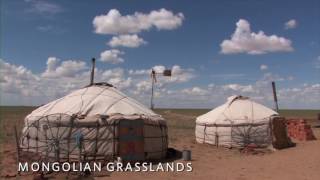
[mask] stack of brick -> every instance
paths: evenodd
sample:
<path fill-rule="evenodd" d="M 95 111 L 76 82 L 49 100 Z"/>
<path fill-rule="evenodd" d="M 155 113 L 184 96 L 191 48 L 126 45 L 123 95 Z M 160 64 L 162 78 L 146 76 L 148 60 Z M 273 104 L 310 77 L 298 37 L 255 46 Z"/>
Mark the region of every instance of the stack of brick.
<path fill-rule="evenodd" d="M 287 127 L 288 136 L 291 138 L 301 141 L 315 140 L 316 139 L 314 135 L 310 125 L 307 124 L 305 119 L 287 119 L 286 123 Z"/>

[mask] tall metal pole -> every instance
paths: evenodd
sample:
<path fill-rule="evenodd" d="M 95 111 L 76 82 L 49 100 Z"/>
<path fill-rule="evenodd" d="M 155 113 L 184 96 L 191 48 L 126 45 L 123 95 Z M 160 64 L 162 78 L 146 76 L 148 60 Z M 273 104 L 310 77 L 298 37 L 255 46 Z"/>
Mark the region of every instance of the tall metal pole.
<path fill-rule="evenodd" d="M 278 103 L 276 90 L 276 86 L 274 81 L 272 81 L 273 97 L 274 95 L 275 108 L 278 113 L 279 110 Z"/>
<path fill-rule="evenodd" d="M 152 83 L 152 87 L 151 91 L 152 89 L 151 96 L 151 101 L 150 104 L 151 102 L 150 107 L 153 111 L 154 107 L 154 103 L 153 101 L 154 95 L 154 86 L 155 76 L 155 72 L 152 68 L 151 77 Z"/>
<path fill-rule="evenodd" d="M 92 58 L 92 66 L 90 80 L 90 85 L 93 85 L 94 81 L 94 77 L 95 63 L 95 58 Z"/>
<path fill-rule="evenodd" d="M 154 86 L 157 81 L 156 78 L 156 74 L 161 74 L 164 76 L 170 76 L 172 75 L 172 71 L 170 69 L 166 69 L 161 73 L 158 72 L 159 73 L 156 73 L 156 71 L 153 69 L 152 68 L 151 75 L 152 84 L 151 91 L 151 98 L 150 107 L 153 111 L 154 107 Z"/>

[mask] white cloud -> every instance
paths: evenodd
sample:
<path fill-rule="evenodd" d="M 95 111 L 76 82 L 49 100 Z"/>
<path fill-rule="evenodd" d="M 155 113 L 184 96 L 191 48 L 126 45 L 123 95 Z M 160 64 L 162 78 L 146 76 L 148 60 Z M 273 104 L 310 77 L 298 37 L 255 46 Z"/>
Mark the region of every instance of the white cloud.
<path fill-rule="evenodd" d="M 262 70 L 263 71 L 268 69 L 268 66 L 264 64 L 260 65 L 260 70 Z"/>
<path fill-rule="evenodd" d="M 184 15 L 181 13 L 174 14 L 174 13 L 163 8 L 157 11 L 155 10 L 151 11 L 149 15 L 148 16 L 149 22 L 157 28 L 157 29 L 162 30 L 170 30 L 175 29 L 183 24 L 182 23 L 182 22 L 184 18 Z"/>
<path fill-rule="evenodd" d="M 227 84 L 229 85 L 225 85 L 224 84 L 223 89 L 227 90 L 230 89 L 234 91 L 238 91 L 239 93 L 243 93 L 254 92 L 254 89 L 252 85 L 248 85 L 232 84 Z"/>
<path fill-rule="evenodd" d="M 259 82 L 263 80 L 258 80 L 256 83 L 244 85 L 242 84 L 226 84 L 218 85 L 210 84 L 206 87 L 188 88 L 172 91 L 166 95 L 168 100 L 175 100 L 171 103 L 180 107 L 214 107 L 219 105 L 225 102 L 227 97 L 231 95 L 242 95 L 247 96 L 254 100 L 272 108 L 274 104 L 273 99 L 271 84 L 271 82 L 263 83 Z M 278 85 L 277 89 L 280 108 L 319 108 L 320 106 L 318 99 L 320 98 L 320 84 L 314 84 L 296 85 L 295 87 L 289 88 L 281 87 L 284 85 Z M 156 103 L 165 102 L 165 100 L 160 100 Z M 204 94 L 202 96 L 198 94 Z"/>
<path fill-rule="evenodd" d="M 57 67 L 59 60 L 58 58 L 54 57 L 49 57 L 47 60 L 47 67 L 46 72 L 49 73 L 54 72 Z"/>
<path fill-rule="evenodd" d="M 257 33 L 251 31 L 250 25 L 248 21 L 241 18 L 236 24 L 236 30 L 232 35 L 230 40 L 225 40 L 220 44 L 221 48 L 221 53 L 226 54 L 245 53 L 254 55 L 255 54 L 263 54 L 271 52 L 286 52 L 293 51 L 290 40 L 283 37 L 280 37 L 276 35 L 267 36 L 262 30 Z"/>
<path fill-rule="evenodd" d="M 270 73 L 265 73 L 261 79 L 260 78 L 259 82 L 263 82 L 263 81 L 268 83 L 274 81 L 280 81 L 278 82 L 283 81 L 285 80 L 285 78 L 280 76 L 281 75 Z"/>
<path fill-rule="evenodd" d="M 47 25 L 40 25 L 36 27 L 36 31 L 37 30 L 43 33 L 48 33 L 61 34 L 65 33 L 67 30 L 62 27 L 56 25 L 54 26 L 49 24 Z"/>
<path fill-rule="evenodd" d="M 170 68 L 166 68 L 165 66 L 161 65 L 156 65 L 149 69 L 134 70 L 130 70 L 128 71 L 130 75 L 145 75 L 149 77 L 150 74 L 152 69 L 155 70 L 156 73 L 160 73 L 161 74 L 166 69 L 171 69 L 172 75 L 171 77 L 163 77 L 162 75 L 158 75 L 157 78 L 160 81 L 164 83 L 182 82 L 186 82 L 194 78 L 195 77 L 194 70 L 192 69 L 185 69 L 178 65 L 175 65 Z"/>
<path fill-rule="evenodd" d="M 51 31 L 53 28 L 53 26 L 51 25 L 45 25 L 43 26 L 37 26 L 36 28 L 38 31 L 45 32 Z"/>
<path fill-rule="evenodd" d="M 85 62 L 77 60 L 70 60 L 64 61 L 58 66 L 59 59 L 55 57 L 49 57 L 47 61 L 47 67 L 46 71 L 41 75 L 44 77 L 52 78 L 63 77 L 73 77 L 78 73 L 88 68 Z"/>
<path fill-rule="evenodd" d="M 101 53 L 100 56 L 100 60 L 103 62 L 107 62 L 113 64 L 123 63 L 124 62 L 124 58 L 119 57 L 125 53 L 117 49 L 110 49 L 112 50 L 107 50 Z"/>
<path fill-rule="evenodd" d="M 172 68 L 172 77 L 168 80 L 171 82 L 186 82 L 194 78 L 195 77 L 194 70 L 192 69 L 186 69 L 180 68 L 182 67 L 178 65 L 174 65 Z"/>
<path fill-rule="evenodd" d="M 136 85 L 136 91 L 135 89 L 134 94 L 142 94 L 148 92 L 150 92 L 151 88 L 151 84 L 150 81 L 146 80 L 143 80 L 141 81 L 137 83 L 136 83 L 135 87 Z"/>
<path fill-rule="evenodd" d="M 126 34 L 128 35 L 121 35 L 112 37 L 112 38 L 108 43 L 109 46 L 114 47 L 122 46 L 125 47 L 135 48 L 147 43 L 146 41 L 145 41 L 137 35 L 136 34 L 130 35 Z"/>
<path fill-rule="evenodd" d="M 157 73 L 163 73 L 166 68 L 165 66 L 161 65 L 157 65 L 151 68 Z"/>
<path fill-rule="evenodd" d="M 96 72 L 95 76 L 96 82 L 107 82 L 111 84 L 119 89 L 124 89 L 130 87 L 132 84 L 132 78 L 130 77 L 126 77 L 126 73 L 124 69 L 120 68 L 112 68 L 114 69 L 101 70 L 97 69 Z"/>
<path fill-rule="evenodd" d="M 209 90 L 212 90 L 216 85 L 212 83 L 209 83 L 211 84 L 207 84 L 209 85 L 207 86 Z"/>
<path fill-rule="evenodd" d="M 118 77 L 115 77 L 110 79 L 109 78 L 108 82 L 116 87 L 121 90 L 125 88 L 127 88 L 131 86 L 132 84 L 132 79 L 130 77 L 126 79 Z"/>
<path fill-rule="evenodd" d="M 234 83 L 226 84 L 210 84 L 202 86 L 187 84 L 179 84 L 192 80 L 181 77 L 176 80 L 169 80 L 174 77 L 167 77 L 159 78 L 155 86 L 155 101 L 156 107 L 187 108 L 203 108 L 214 107 L 225 102 L 227 97 L 231 95 L 238 94 L 248 96 L 257 101 L 270 107 L 273 107 L 273 98 L 272 94 L 271 81 L 277 81 L 278 98 L 281 108 L 319 108 L 320 88 L 320 83 L 297 84 L 293 87 L 288 87 L 282 82 L 290 80 L 290 77 L 282 77 L 278 75 L 270 73 L 265 73 L 263 77 L 251 84 L 238 84 Z M 63 61 L 53 57 L 48 57 L 47 66 L 43 73 L 35 73 L 24 66 L 14 65 L 0 59 L 0 72 L 1 104 L 10 105 L 39 105 L 61 97 L 65 95 L 71 91 L 88 85 L 90 77 L 90 68 L 85 68 L 80 71 L 73 72 L 72 75 L 65 73 L 68 68 L 74 69 L 74 62 L 80 62 L 72 60 Z M 151 89 L 151 80 L 149 74 L 145 75 L 133 75 L 127 70 L 121 68 L 103 69 L 96 68 L 95 73 L 95 82 L 109 82 L 122 91 L 127 94 L 147 105 L 149 104 Z M 184 76 L 189 73 L 195 78 L 194 71 L 177 66 L 172 67 L 174 76 Z M 146 70 L 131 70 L 131 72 L 150 72 L 151 68 Z M 57 78 L 48 77 L 43 75 L 44 73 L 54 74 Z M 153 68 L 160 70 L 165 69 L 163 65 L 158 65 Z M 58 70 L 59 68 L 64 70 Z"/>
<path fill-rule="evenodd" d="M 127 15 L 123 16 L 117 9 L 112 9 L 106 14 L 100 15 L 95 17 L 93 21 L 93 25 L 96 33 L 101 34 L 123 34 L 138 33 L 144 30 L 148 30 L 154 27 L 160 30 L 170 30 L 175 29 L 182 25 L 182 22 L 184 18 L 184 14 L 180 13 L 175 14 L 172 12 L 163 8 L 158 10 L 154 10 L 147 14 L 139 12 L 135 12 L 135 13 L 131 15 Z"/>
<path fill-rule="evenodd" d="M 208 95 L 208 90 L 203 89 L 199 87 L 195 86 L 195 87 L 184 89 L 180 92 L 185 93 L 188 95 L 190 95 L 201 96 Z"/>
<path fill-rule="evenodd" d="M 298 24 L 296 20 L 294 19 L 290 19 L 292 20 L 287 21 L 284 26 L 285 26 L 285 29 L 292 29 L 296 28 Z"/>
<path fill-rule="evenodd" d="M 59 64 L 60 60 L 54 57 L 49 57 L 47 63 L 47 69 L 42 73 L 36 74 L 26 68 L 27 67 L 13 65 L 0 59 L 0 79 L 1 95 L 3 98 L 0 103 L 15 105 L 38 105 L 63 96 L 71 91 L 88 85 L 90 77 L 90 70 L 85 66 L 85 62 L 71 60 L 63 61 Z M 125 72 L 122 68 L 117 68 L 105 70 L 95 69 L 95 82 L 109 82 L 119 89 L 126 89 L 132 85 L 132 78 L 125 76 Z"/>
<path fill-rule="evenodd" d="M 156 65 L 149 69 L 128 70 L 128 74 L 132 76 L 133 78 L 133 84 L 136 84 L 133 88 L 133 94 L 144 102 L 145 102 L 146 98 L 146 96 L 150 96 L 151 90 L 151 79 L 150 75 L 151 73 L 151 69 L 153 69 L 158 73 L 160 73 L 157 77 L 157 81 L 155 84 L 155 97 L 162 97 L 167 94 L 174 95 L 175 93 L 176 92 L 170 89 L 178 84 L 183 83 L 184 83 L 189 81 L 195 77 L 194 70 L 192 69 L 185 69 L 178 65 L 175 65 L 170 68 L 162 65 Z M 171 69 L 172 71 L 172 76 L 170 77 L 165 77 L 161 75 L 160 74 L 166 69 Z"/>
<path fill-rule="evenodd" d="M 278 95 L 280 102 L 280 106 L 281 104 L 286 107 L 291 106 L 295 107 L 297 106 L 301 108 L 301 104 L 305 108 L 311 107 L 312 108 L 319 108 L 320 88 L 320 84 L 309 84 L 311 85 L 307 85 L 297 88 L 298 87 L 288 88 L 283 88 L 278 90 Z"/>
<path fill-rule="evenodd" d="M 0 59 L 0 72 L 2 76 L 4 79 L 9 78 L 14 76 L 15 77 L 18 79 L 35 79 L 35 76 L 33 76 L 32 72 L 25 67 L 21 65 L 19 66 L 13 65 L 9 63 L 4 61 L 5 60 Z M 6 80 L 7 83 L 10 80 Z"/>
<path fill-rule="evenodd" d="M 295 79 L 294 78 L 293 76 L 289 76 L 288 75 L 287 80 L 291 81 Z"/>
<path fill-rule="evenodd" d="M 110 69 L 106 70 L 102 73 L 102 77 L 106 79 L 113 78 L 123 78 L 124 76 L 124 70 L 121 68 L 113 68 L 115 69 Z"/>
<path fill-rule="evenodd" d="M 27 12 L 37 13 L 47 15 L 51 15 L 56 14 L 62 12 L 63 12 L 64 9 L 59 5 L 55 3 L 44 0 L 25 0 L 25 2 L 29 3 L 31 7 L 28 10 L 27 8 Z"/>
<path fill-rule="evenodd" d="M 16 94 L 16 93 L 21 94 L 25 96 L 27 96 L 33 93 L 37 92 L 34 86 L 28 86 L 28 82 L 33 81 L 31 82 L 37 83 L 39 79 L 37 76 L 36 76 L 29 70 L 25 67 L 21 65 L 19 66 L 13 65 L 4 61 L 4 60 L 0 59 L 0 76 L 2 77 L 1 82 L 1 92 L 3 93 Z"/>
<path fill-rule="evenodd" d="M 151 70 L 147 70 L 144 69 L 140 70 L 130 70 L 128 71 L 130 75 L 146 75 L 151 73 Z"/>
<path fill-rule="evenodd" d="M 245 78 L 246 75 L 245 74 L 237 73 L 229 73 L 225 74 L 216 74 L 210 75 L 210 77 L 218 79 L 236 79 Z"/>

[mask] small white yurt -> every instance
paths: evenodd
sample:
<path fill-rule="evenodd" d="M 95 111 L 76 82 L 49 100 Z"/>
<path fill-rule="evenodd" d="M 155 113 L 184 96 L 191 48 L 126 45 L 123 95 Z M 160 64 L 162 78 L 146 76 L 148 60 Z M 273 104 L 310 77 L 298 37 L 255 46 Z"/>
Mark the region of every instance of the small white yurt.
<path fill-rule="evenodd" d="M 200 143 L 206 143 L 213 144 L 217 146 L 236 147 L 243 147 L 250 144 L 254 144 L 260 147 L 264 147 L 270 145 L 272 142 L 272 131 L 270 127 L 270 122 L 273 117 L 279 114 L 273 110 L 251 100 L 247 97 L 239 96 L 230 96 L 226 103 L 214 109 L 207 113 L 196 118 L 196 129 L 195 131 L 196 141 Z"/>
<path fill-rule="evenodd" d="M 65 160 L 70 161 L 81 158 L 97 160 L 113 160 L 119 157 L 124 161 L 130 162 L 164 158 L 166 154 L 168 143 L 166 121 L 159 115 L 135 100 L 127 96 L 111 85 L 106 83 L 96 83 L 73 92 L 61 98 L 51 102 L 36 109 L 26 117 L 20 145 L 22 150 L 39 154 L 43 157 L 52 158 L 59 161 Z"/>

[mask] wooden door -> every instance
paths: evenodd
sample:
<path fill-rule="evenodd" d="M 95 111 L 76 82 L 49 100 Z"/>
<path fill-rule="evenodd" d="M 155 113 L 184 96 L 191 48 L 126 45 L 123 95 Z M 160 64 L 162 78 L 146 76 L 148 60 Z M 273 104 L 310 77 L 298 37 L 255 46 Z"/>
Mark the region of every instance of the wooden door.
<path fill-rule="evenodd" d="M 121 157 L 123 162 L 135 162 L 142 161 L 145 159 L 144 148 L 144 143 L 143 128 L 144 124 L 143 120 L 120 120 L 119 125 L 119 144 L 118 148 L 119 152 L 119 156 Z"/>

